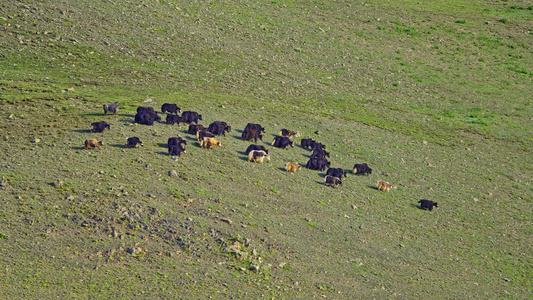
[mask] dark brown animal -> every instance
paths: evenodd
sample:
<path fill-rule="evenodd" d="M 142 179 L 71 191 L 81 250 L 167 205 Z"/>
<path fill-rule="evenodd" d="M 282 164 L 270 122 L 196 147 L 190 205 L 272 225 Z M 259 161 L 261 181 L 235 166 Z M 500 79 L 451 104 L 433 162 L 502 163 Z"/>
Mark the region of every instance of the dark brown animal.
<path fill-rule="evenodd" d="M 216 121 L 209 125 L 209 126 L 207 130 L 217 136 L 222 135 L 226 136 L 225 135 L 226 132 L 231 132 L 231 126 L 229 126 L 226 122 L 222 121 Z"/>
<path fill-rule="evenodd" d="M 301 140 L 301 147 L 304 148 L 312 148 L 313 144 L 317 142 L 310 138 L 305 138 Z"/>
<path fill-rule="evenodd" d="M 128 138 L 127 138 L 125 146 L 127 148 L 136 148 L 138 145 L 143 146 L 143 144 L 138 137 L 130 137 Z"/>
<path fill-rule="evenodd" d="M 273 142 L 272 141 L 272 146 L 279 148 L 286 149 L 287 146 L 289 146 L 293 147 L 293 142 L 287 137 L 280 136 L 276 136 Z"/>
<path fill-rule="evenodd" d="M 167 114 L 166 119 L 166 123 L 170 125 L 176 124 L 177 122 L 178 126 L 181 121 L 181 117 L 175 114 Z"/>
<path fill-rule="evenodd" d="M 433 209 L 433 207 L 438 207 L 437 202 L 434 202 L 430 200 L 423 199 L 417 202 L 420 203 L 421 209 L 432 211 Z"/>
<path fill-rule="evenodd" d="M 198 120 L 202 120 L 202 115 L 198 114 L 197 112 L 191 111 L 184 111 L 182 114 L 182 122 L 189 124 L 193 123 L 198 124 Z"/>
<path fill-rule="evenodd" d="M 334 187 L 338 187 L 336 186 L 342 185 L 342 182 L 340 178 L 334 176 L 328 175 L 325 178 L 325 184 Z"/>
<path fill-rule="evenodd" d="M 110 129 L 110 125 L 106 122 L 105 121 L 101 121 L 99 122 L 95 122 L 91 123 L 92 128 L 91 131 L 94 132 L 103 132 L 105 129 L 106 128 Z"/>
<path fill-rule="evenodd" d="M 192 134 L 196 135 L 197 132 L 200 131 L 207 129 L 202 125 L 198 124 L 190 124 L 187 132 L 188 134 Z"/>
<path fill-rule="evenodd" d="M 250 141 L 254 141 L 256 144 L 258 139 L 261 140 L 262 140 L 262 135 L 259 130 L 250 128 L 244 130 L 241 136 L 243 140 Z"/>
<path fill-rule="evenodd" d="M 245 128 L 244 130 L 250 129 L 254 129 L 258 131 L 259 132 L 265 133 L 265 128 L 260 125 L 261 124 L 248 123 Z"/>
<path fill-rule="evenodd" d="M 355 164 L 353 170 L 353 174 L 362 175 L 368 175 L 372 173 L 372 169 L 365 163 L 361 164 Z"/>
<path fill-rule="evenodd" d="M 342 176 L 347 177 L 347 173 L 341 168 L 329 168 L 326 173 L 326 175 L 330 175 L 335 177 L 342 178 Z"/>
<path fill-rule="evenodd" d="M 181 108 L 176 105 L 177 104 L 164 103 L 161 108 L 162 113 L 166 113 L 166 112 L 174 114 L 176 114 L 176 115 L 181 112 Z"/>
<path fill-rule="evenodd" d="M 180 156 L 181 154 L 186 152 L 184 147 L 182 146 L 187 144 L 186 140 L 180 137 L 170 137 L 167 142 L 168 149 L 169 155 L 176 156 Z"/>
<path fill-rule="evenodd" d="M 330 162 L 324 157 L 313 157 L 315 158 L 310 158 L 306 165 L 306 168 L 313 170 L 318 170 L 322 171 L 326 170 L 326 168 L 330 166 Z"/>

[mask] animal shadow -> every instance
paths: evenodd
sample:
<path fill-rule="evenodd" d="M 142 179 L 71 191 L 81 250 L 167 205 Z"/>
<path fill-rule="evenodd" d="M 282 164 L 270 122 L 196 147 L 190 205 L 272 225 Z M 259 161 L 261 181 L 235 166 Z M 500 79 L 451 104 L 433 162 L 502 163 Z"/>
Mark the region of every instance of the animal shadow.
<path fill-rule="evenodd" d="M 164 148 L 168 148 L 168 144 L 166 143 L 157 143 L 157 146 L 160 147 Z"/>
<path fill-rule="evenodd" d="M 167 156 L 169 156 L 169 153 L 167 152 L 159 151 L 155 153 L 157 154 Z"/>
<path fill-rule="evenodd" d="M 72 147 L 71 148 L 71 149 L 76 150 L 82 150 L 86 149 L 82 146 L 74 146 Z"/>
<path fill-rule="evenodd" d="M 419 205 L 411 203 L 410 206 L 415 207 L 421 210 L 425 210 L 420 206 L 422 205 Z"/>
<path fill-rule="evenodd" d="M 126 148 L 124 144 L 112 144 L 111 146 L 116 148 L 120 148 L 122 149 Z"/>
<path fill-rule="evenodd" d="M 74 132 L 83 133 L 91 133 L 92 131 L 88 129 L 77 129 L 73 131 L 76 131 Z"/>
<path fill-rule="evenodd" d="M 371 189 L 378 190 L 379 190 L 378 187 L 369 185 L 367 187 Z"/>

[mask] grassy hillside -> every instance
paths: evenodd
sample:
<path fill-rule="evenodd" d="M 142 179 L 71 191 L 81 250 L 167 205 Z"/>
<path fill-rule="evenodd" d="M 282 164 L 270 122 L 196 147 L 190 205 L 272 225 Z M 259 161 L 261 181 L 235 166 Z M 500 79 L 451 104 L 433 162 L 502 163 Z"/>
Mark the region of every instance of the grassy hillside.
<path fill-rule="evenodd" d="M 533 111 L 532 56 L 533 8 L 528 1 L 267 1 L 256 3 L 241 1 L 70 1 L 0 2 L 0 148 L 0 200 L 0 261 L 6 270 L 0 280 L 0 299 L 96 298 L 281 299 L 430 298 L 496 298 L 531 299 L 533 257 L 531 251 Z M 133 122 L 137 106 L 159 107 L 166 102 L 203 114 L 203 126 L 218 120 L 229 122 L 233 131 L 220 138 L 223 147 L 211 150 L 201 149 L 185 125 L 140 125 Z M 349 172 L 339 189 L 323 185 L 325 172 L 303 169 L 292 175 L 283 170 L 288 160 L 306 164 L 311 152 L 300 147 L 300 138 L 311 138 L 326 143 L 332 165 Z M 247 122 L 259 123 L 267 129 L 261 144 L 270 149 L 272 160 L 262 165 L 248 162 L 244 151 L 250 143 L 239 138 Z M 282 127 L 301 132 L 293 147 L 285 150 L 269 146 Z M 171 135 L 187 138 L 186 153 L 176 159 L 167 155 L 166 142 Z M 350 174 L 355 163 L 367 162 L 374 171 L 368 177 Z M 84 140 L 97 137 L 106 143 L 100 150 L 83 150 Z M 90 123 L 105 120 L 112 128 L 101 133 L 90 133 Z M 437 200 L 439 207 L 430 212 L 418 208 L 418 199 Z M 124 149 L 126 137 L 139 136 L 145 147 Z M 117 115 L 104 115 L 102 104 L 120 101 Z M 390 193 L 376 190 L 378 180 L 390 181 L 394 187 Z"/>

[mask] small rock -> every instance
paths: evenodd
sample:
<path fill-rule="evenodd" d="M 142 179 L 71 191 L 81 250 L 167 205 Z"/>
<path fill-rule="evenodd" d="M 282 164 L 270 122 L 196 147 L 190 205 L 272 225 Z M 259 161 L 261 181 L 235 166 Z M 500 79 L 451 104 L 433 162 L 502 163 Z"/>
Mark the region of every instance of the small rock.
<path fill-rule="evenodd" d="M 41 140 L 38 138 L 33 139 L 31 142 L 34 143 L 39 143 Z"/>
<path fill-rule="evenodd" d="M 75 196 L 74 195 L 70 195 L 64 199 L 67 199 L 65 200 L 71 201 L 75 199 Z"/>
<path fill-rule="evenodd" d="M 172 170 L 168 172 L 169 176 L 173 177 L 177 177 L 178 175 L 178 173 L 174 170 Z"/>
<path fill-rule="evenodd" d="M 57 187 L 61 186 L 63 183 L 59 178 L 58 181 L 57 179 L 54 183 L 54 186 Z"/>
<path fill-rule="evenodd" d="M 233 222 L 231 219 L 223 218 L 219 219 L 223 222 L 225 222 L 231 225 Z"/>
<path fill-rule="evenodd" d="M 255 271 L 259 271 L 260 267 L 261 266 L 255 265 L 251 265 L 250 268 L 250 270 Z"/>

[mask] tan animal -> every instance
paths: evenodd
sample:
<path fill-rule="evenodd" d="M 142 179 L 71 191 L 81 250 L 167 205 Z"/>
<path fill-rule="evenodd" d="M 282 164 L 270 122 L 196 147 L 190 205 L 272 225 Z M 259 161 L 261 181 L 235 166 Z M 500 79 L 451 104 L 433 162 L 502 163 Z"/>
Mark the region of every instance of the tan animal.
<path fill-rule="evenodd" d="M 85 143 L 85 149 L 93 148 L 97 148 L 105 143 L 102 142 L 104 141 L 100 141 L 96 139 L 92 139 L 90 140 L 86 140 Z"/>
<path fill-rule="evenodd" d="M 388 182 L 383 181 L 379 181 L 378 184 L 378 190 L 381 190 L 389 192 L 392 187 L 392 185 Z"/>
<path fill-rule="evenodd" d="M 210 137 L 204 137 L 200 144 L 200 145 L 202 148 L 211 149 L 216 149 L 216 146 L 220 146 L 221 148 L 221 142 L 214 138 Z"/>
<path fill-rule="evenodd" d="M 289 162 L 286 164 L 286 168 L 285 168 L 287 172 L 292 172 L 293 175 L 296 171 L 301 169 L 301 166 L 297 163 L 293 162 Z"/>
<path fill-rule="evenodd" d="M 265 151 L 261 150 L 254 150 L 250 152 L 248 156 L 248 162 L 252 161 L 252 160 L 256 163 L 261 163 L 261 165 L 264 161 L 264 159 L 268 159 L 266 160 L 270 161 L 270 156 Z"/>

